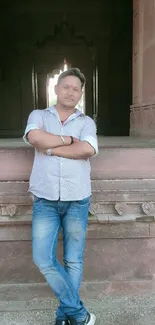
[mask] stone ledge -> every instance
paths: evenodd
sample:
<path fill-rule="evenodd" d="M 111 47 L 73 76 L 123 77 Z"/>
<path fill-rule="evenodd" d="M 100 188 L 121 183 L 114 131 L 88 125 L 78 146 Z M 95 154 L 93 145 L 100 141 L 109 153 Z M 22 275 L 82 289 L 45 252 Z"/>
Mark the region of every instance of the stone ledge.
<path fill-rule="evenodd" d="M 148 139 L 148 137 L 141 137 L 143 136 L 137 137 L 132 136 L 120 137 L 112 137 L 98 136 L 99 149 L 100 148 L 150 148 L 154 147 L 155 149 L 155 138 L 153 137 Z M 2 138 L 0 140 L 0 150 L 3 149 L 12 149 L 29 148 L 33 150 L 33 147 L 25 143 L 22 138 L 12 138 L 8 139 Z"/>
<path fill-rule="evenodd" d="M 115 214 L 113 215 L 109 214 L 93 213 L 93 215 L 89 213 L 89 224 L 100 224 L 98 225 L 105 224 L 119 224 L 132 223 L 134 222 L 138 224 L 139 223 L 154 223 L 155 219 L 155 215 L 151 215 L 133 214 L 126 214 L 120 215 L 120 216 Z M 15 226 L 31 224 L 32 219 L 32 215 L 31 214 L 25 215 L 21 215 L 19 214 L 15 216 L 0 215 L 0 227 L 5 226 Z"/>
<path fill-rule="evenodd" d="M 50 288 L 46 283 L 34 284 L 26 283 L 28 284 L 24 284 L 12 284 L 0 285 L 0 312 L 5 311 L 12 311 L 20 309 L 20 311 L 25 310 L 29 311 L 33 309 L 37 310 L 41 308 L 47 310 L 49 305 L 50 310 L 56 308 L 57 302 Z M 106 296 L 131 295 L 139 296 L 143 294 L 150 294 L 155 292 L 155 281 L 153 280 L 151 281 L 108 281 L 82 282 L 80 293 L 82 299 L 102 299 Z M 44 305 L 43 303 L 46 299 L 46 304 Z M 92 304 L 94 303 L 92 300 Z"/>
<path fill-rule="evenodd" d="M 144 238 L 155 237 L 155 224 L 145 223 L 138 223 L 132 222 L 128 223 L 110 224 L 100 224 L 95 222 L 93 223 L 89 223 L 87 234 L 87 240 L 96 239 L 105 239 L 136 238 Z M 16 223 L 18 222 L 6 223 L 0 223 L 0 241 L 31 241 L 31 221 L 27 222 L 22 222 Z M 62 238 L 60 234 L 60 240 Z"/>

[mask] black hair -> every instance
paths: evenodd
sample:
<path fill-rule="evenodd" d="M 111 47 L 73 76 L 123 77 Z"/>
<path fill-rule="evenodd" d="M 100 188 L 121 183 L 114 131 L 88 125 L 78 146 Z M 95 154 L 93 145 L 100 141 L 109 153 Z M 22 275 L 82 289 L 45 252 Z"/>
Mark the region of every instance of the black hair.
<path fill-rule="evenodd" d="M 81 71 L 77 68 L 71 68 L 61 73 L 58 78 L 58 84 L 59 84 L 61 80 L 68 76 L 74 76 L 78 78 L 79 78 L 79 79 L 81 82 L 81 88 L 83 88 L 86 82 L 86 79 L 83 73 L 81 73 Z"/>

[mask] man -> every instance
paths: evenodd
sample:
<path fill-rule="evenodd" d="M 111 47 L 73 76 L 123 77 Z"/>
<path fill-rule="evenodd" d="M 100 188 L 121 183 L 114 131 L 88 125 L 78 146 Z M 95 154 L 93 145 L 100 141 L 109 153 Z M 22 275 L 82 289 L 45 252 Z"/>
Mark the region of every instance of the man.
<path fill-rule="evenodd" d="M 55 90 L 57 97 L 57 103 L 55 107 L 51 107 L 44 110 L 35 110 L 30 114 L 24 136 L 24 140 L 29 142 L 35 149 L 35 155 L 34 162 L 30 179 L 30 186 L 29 190 L 34 196 L 32 228 L 32 242 L 33 258 L 34 262 L 44 276 L 49 285 L 53 290 L 60 303 L 56 313 L 56 325 L 94 325 L 96 317 L 88 312 L 81 301 L 78 293 L 81 281 L 83 268 L 83 258 L 90 200 L 91 191 L 90 178 L 90 165 L 89 158 L 97 154 L 98 149 L 95 123 L 90 117 L 86 116 L 75 108 L 82 95 L 82 90 L 85 83 L 85 78 L 78 68 L 72 68 L 62 73 L 59 77 Z M 56 257 L 56 247 L 60 229 L 61 227 L 63 232 L 64 268 L 58 261 Z"/>

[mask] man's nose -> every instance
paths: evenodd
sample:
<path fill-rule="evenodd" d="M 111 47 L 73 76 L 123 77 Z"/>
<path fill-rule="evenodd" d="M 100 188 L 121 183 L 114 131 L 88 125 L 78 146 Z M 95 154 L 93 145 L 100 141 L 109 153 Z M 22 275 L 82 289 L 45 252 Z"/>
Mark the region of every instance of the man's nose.
<path fill-rule="evenodd" d="M 68 89 L 67 94 L 71 96 L 73 92 L 72 89 Z"/>

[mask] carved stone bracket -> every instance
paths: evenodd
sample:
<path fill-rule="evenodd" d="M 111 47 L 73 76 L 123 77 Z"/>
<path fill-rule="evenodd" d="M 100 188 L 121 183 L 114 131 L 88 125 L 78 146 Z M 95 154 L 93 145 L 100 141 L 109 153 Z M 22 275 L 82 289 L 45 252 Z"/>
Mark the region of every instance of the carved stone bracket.
<path fill-rule="evenodd" d="M 89 213 L 92 215 L 94 215 L 98 212 L 99 204 L 91 203 L 90 206 Z"/>
<path fill-rule="evenodd" d="M 155 215 L 155 204 L 152 202 L 144 202 L 142 205 L 142 209 L 144 213 L 144 214 L 148 216 L 149 215 Z"/>
<path fill-rule="evenodd" d="M 127 204 L 123 203 L 116 203 L 115 205 L 115 209 L 119 216 L 120 215 L 121 216 L 126 214 L 127 212 Z"/>
<path fill-rule="evenodd" d="M 4 207 L 2 207 L 2 216 L 8 216 L 12 217 L 15 216 L 15 215 L 17 211 L 17 206 L 13 204 L 9 204 L 11 205 L 8 205 Z"/>
<path fill-rule="evenodd" d="M 146 219 L 146 217 L 155 217 L 155 202 L 149 202 L 145 201 L 147 202 L 126 202 L 128 203 L 122 202 L 110 202 L 105 203 L 101 202 L 95 203 L 91 203 L 89 211 L 91 215 L 96 217 L 98 221 L 99 220 L 105 221 L 110 220 L 108 221 L 116 220 L 120 221 L 131 220 Z"/>

